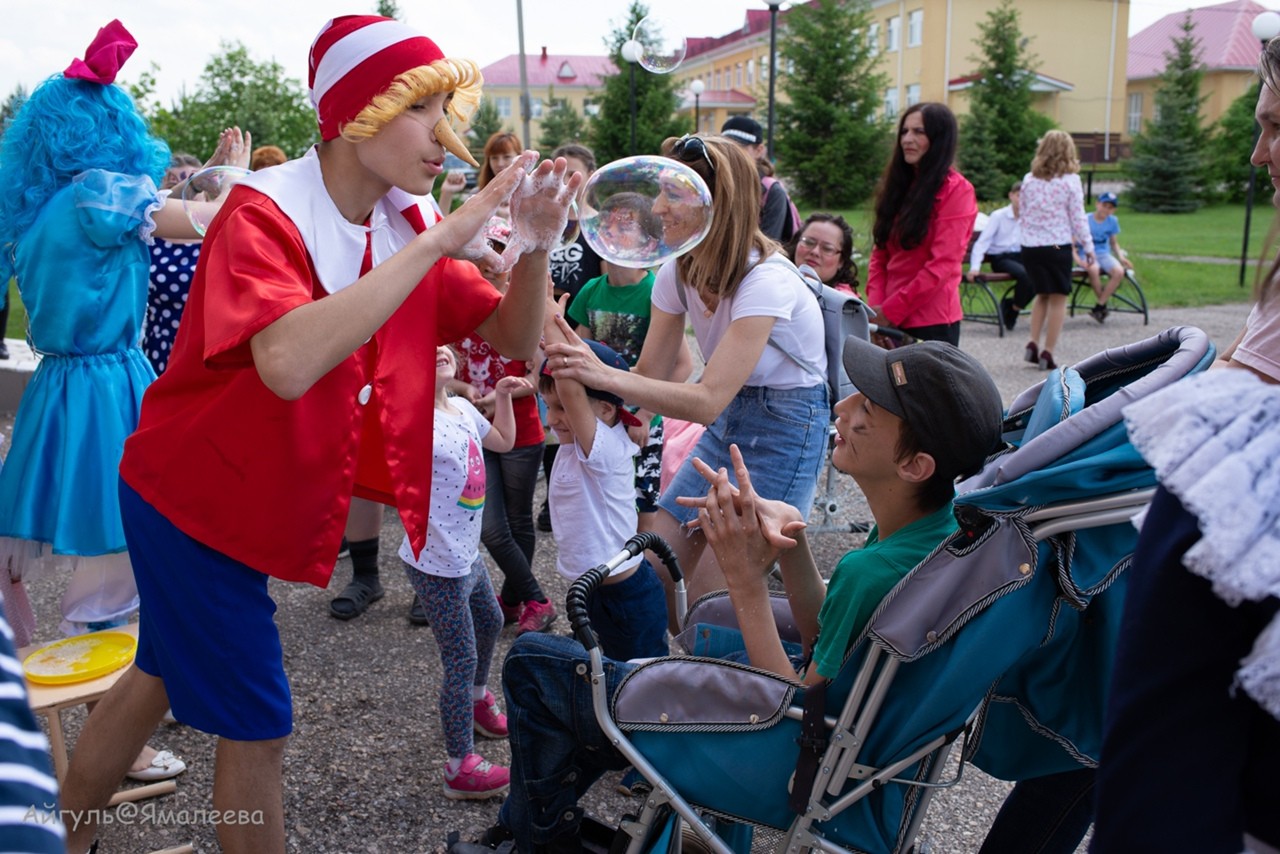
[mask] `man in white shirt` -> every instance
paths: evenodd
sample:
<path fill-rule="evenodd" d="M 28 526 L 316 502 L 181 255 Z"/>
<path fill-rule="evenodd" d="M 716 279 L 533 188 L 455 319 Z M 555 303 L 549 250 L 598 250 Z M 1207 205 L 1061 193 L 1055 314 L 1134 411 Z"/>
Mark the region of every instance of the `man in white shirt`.
<path fill-rule="evenodd" d="M 1001 316 L 1006 329 L 1013 330 L 1020 312 L 1031 302 L 1035 295 L 1021 260 L 1021 234 L 1019 222 L 1019 195 L 1022 181 L 1015 181 L 1008 194 L 1011 205 L 993 211 L 972 247 L 969 270 L 964 277 L 971 283 L 980 272 L 984 259 L 990 264 L 993 272 L 1009 274 L 1015 279 L 1013 296 L 1000 299 Z"/>

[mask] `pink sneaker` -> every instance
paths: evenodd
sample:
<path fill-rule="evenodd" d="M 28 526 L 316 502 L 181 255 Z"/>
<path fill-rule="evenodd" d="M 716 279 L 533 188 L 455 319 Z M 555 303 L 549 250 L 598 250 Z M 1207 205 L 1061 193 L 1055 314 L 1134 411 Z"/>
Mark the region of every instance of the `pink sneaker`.
<path fill-rule="evenodd" d="M 517 634 L 522 634 L 530 632 L 546 632 L 557 619 L 557 613 L 553 604 L 549 600 L 545 602 L 530 601 L 525 603 L 520 617 Z"/>
<path fill-rule="evenodd" d="M 503 766 L 494 765 L 477 754 L 472 753 L 467 755 L 456 773 L 450 774 L 446 765 L 444 776 L 443 792 L 446 798 L 454 800 L 472 800 L 485 799 L 504 795 L 508 791 L 510 778 L 509 770 Z"/>
<path fill-rule="evenodd" d="M 498 594 L 497 599 L 502 614 L 504 626 L 514 624 L 518 622 L 522 608 L 519 604 L 515 605 L 508 605 Z"/>
<path fill-rule="evenodd" d="M 487 689 L 484 698 L 475 702 L 473 708 L 474 728 L 477 733 L 486 737 L 495 739 L 507 737 L 508 733 L 507 719 L 497 705 L 495 696 Z"/>

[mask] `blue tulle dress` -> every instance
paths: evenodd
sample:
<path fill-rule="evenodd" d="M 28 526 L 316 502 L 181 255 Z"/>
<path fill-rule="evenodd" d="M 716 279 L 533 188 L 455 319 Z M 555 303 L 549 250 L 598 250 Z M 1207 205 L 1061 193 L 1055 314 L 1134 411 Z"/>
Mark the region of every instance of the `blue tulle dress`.
<path fill-rule="evenodd" d="M 20 401 L 9 452 L 0 473 L 0 563 L 7 563 L 12 580 L 21 580 L 42 567 L 74 568 L 81 584 L 95 589 L 62 603 L 65 620 L 84 624 L 126 614 L 137 606 L 118 504 L 118 468 L 125 439 L 136 429 L 142 397 L 155 374 L 139 345 L 147 303 L 151 214 L 163 202 L 150 178 L 89 169 L 53 196 L 17 245 L 14 257 L 19 290 L 29 317 L 28 337 L 42 359 Z M 85 567 L 91 558 L 100 557 L 100 566 Z"/>

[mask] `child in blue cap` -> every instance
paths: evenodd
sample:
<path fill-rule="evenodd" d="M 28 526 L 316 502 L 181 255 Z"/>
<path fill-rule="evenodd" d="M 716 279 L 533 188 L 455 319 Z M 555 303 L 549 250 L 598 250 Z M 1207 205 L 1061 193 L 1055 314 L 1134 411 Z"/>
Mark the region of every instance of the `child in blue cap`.
<path fill-rule="evenodd" d="M 637 531 L 633 460 L 639 449 L 626 430 L 641 423 L 624 407 L 622 399 L 612 393 L 587 387 L 575 380 L 555 376 L 555 366 L 544 362 L 539 375 L 539 388 L 547 407 L 547 422 L 560 440 L 548 487 L 554 534 L 558 550 L 557 571 L 572 581 L 618 552 Z M 667 615 L 664 589 L 653 567 L 640 555 L 613 571 L 589 602 L 590 618 L 606 656 L 619 660 L 666 655 L 669 650 L 665 634 Z M 627 362 L 608 346 L 592 341 L 587 344 L 605 365 L 627 371 Z M 553 318 L 564 306 L 549 306 L 550 321 L 543 326 L 547 343 L 564 339 Z"/>

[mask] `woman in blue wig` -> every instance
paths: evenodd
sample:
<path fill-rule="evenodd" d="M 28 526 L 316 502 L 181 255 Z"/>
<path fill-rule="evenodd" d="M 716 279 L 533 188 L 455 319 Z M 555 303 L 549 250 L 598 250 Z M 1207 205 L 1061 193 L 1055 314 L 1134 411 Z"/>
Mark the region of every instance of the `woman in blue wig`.
<path fill-rule="evenodd" d="M 156 190 L 171 157 L 166 143 L 152 135 L 129 95 L 112 81 L 137 44 L 118 20 L 101 29 L 83 58 L 41 83 L 17 111 L 0 144 L 0 282 L 15 277 L 28 317 L 28 336 L 41 361 L 20 402 L 10 449 L 0 474 L 0 565 L 9 569 L 3 604 L 18 645 L 30 643 L 36 622 L 22 582 L 49 568 L 72 572 L 61 605 L 64 633 L 73 634 L 118 625 L 136 611 L 138 599 L 121 524 L 117 492 L 118 468 L 124 441 L 136 426 L 142 395 L 156 375 L 139 347 L 147 296 L 151 236 L 198 237 L 181 204 Z M 132 774 L 140 779 L 161 779 L 181 772 L 182 761 L 146 747 Z M 236 128 L 223 131 L 211 164 L 247 162 L 250 140 Z"/>

